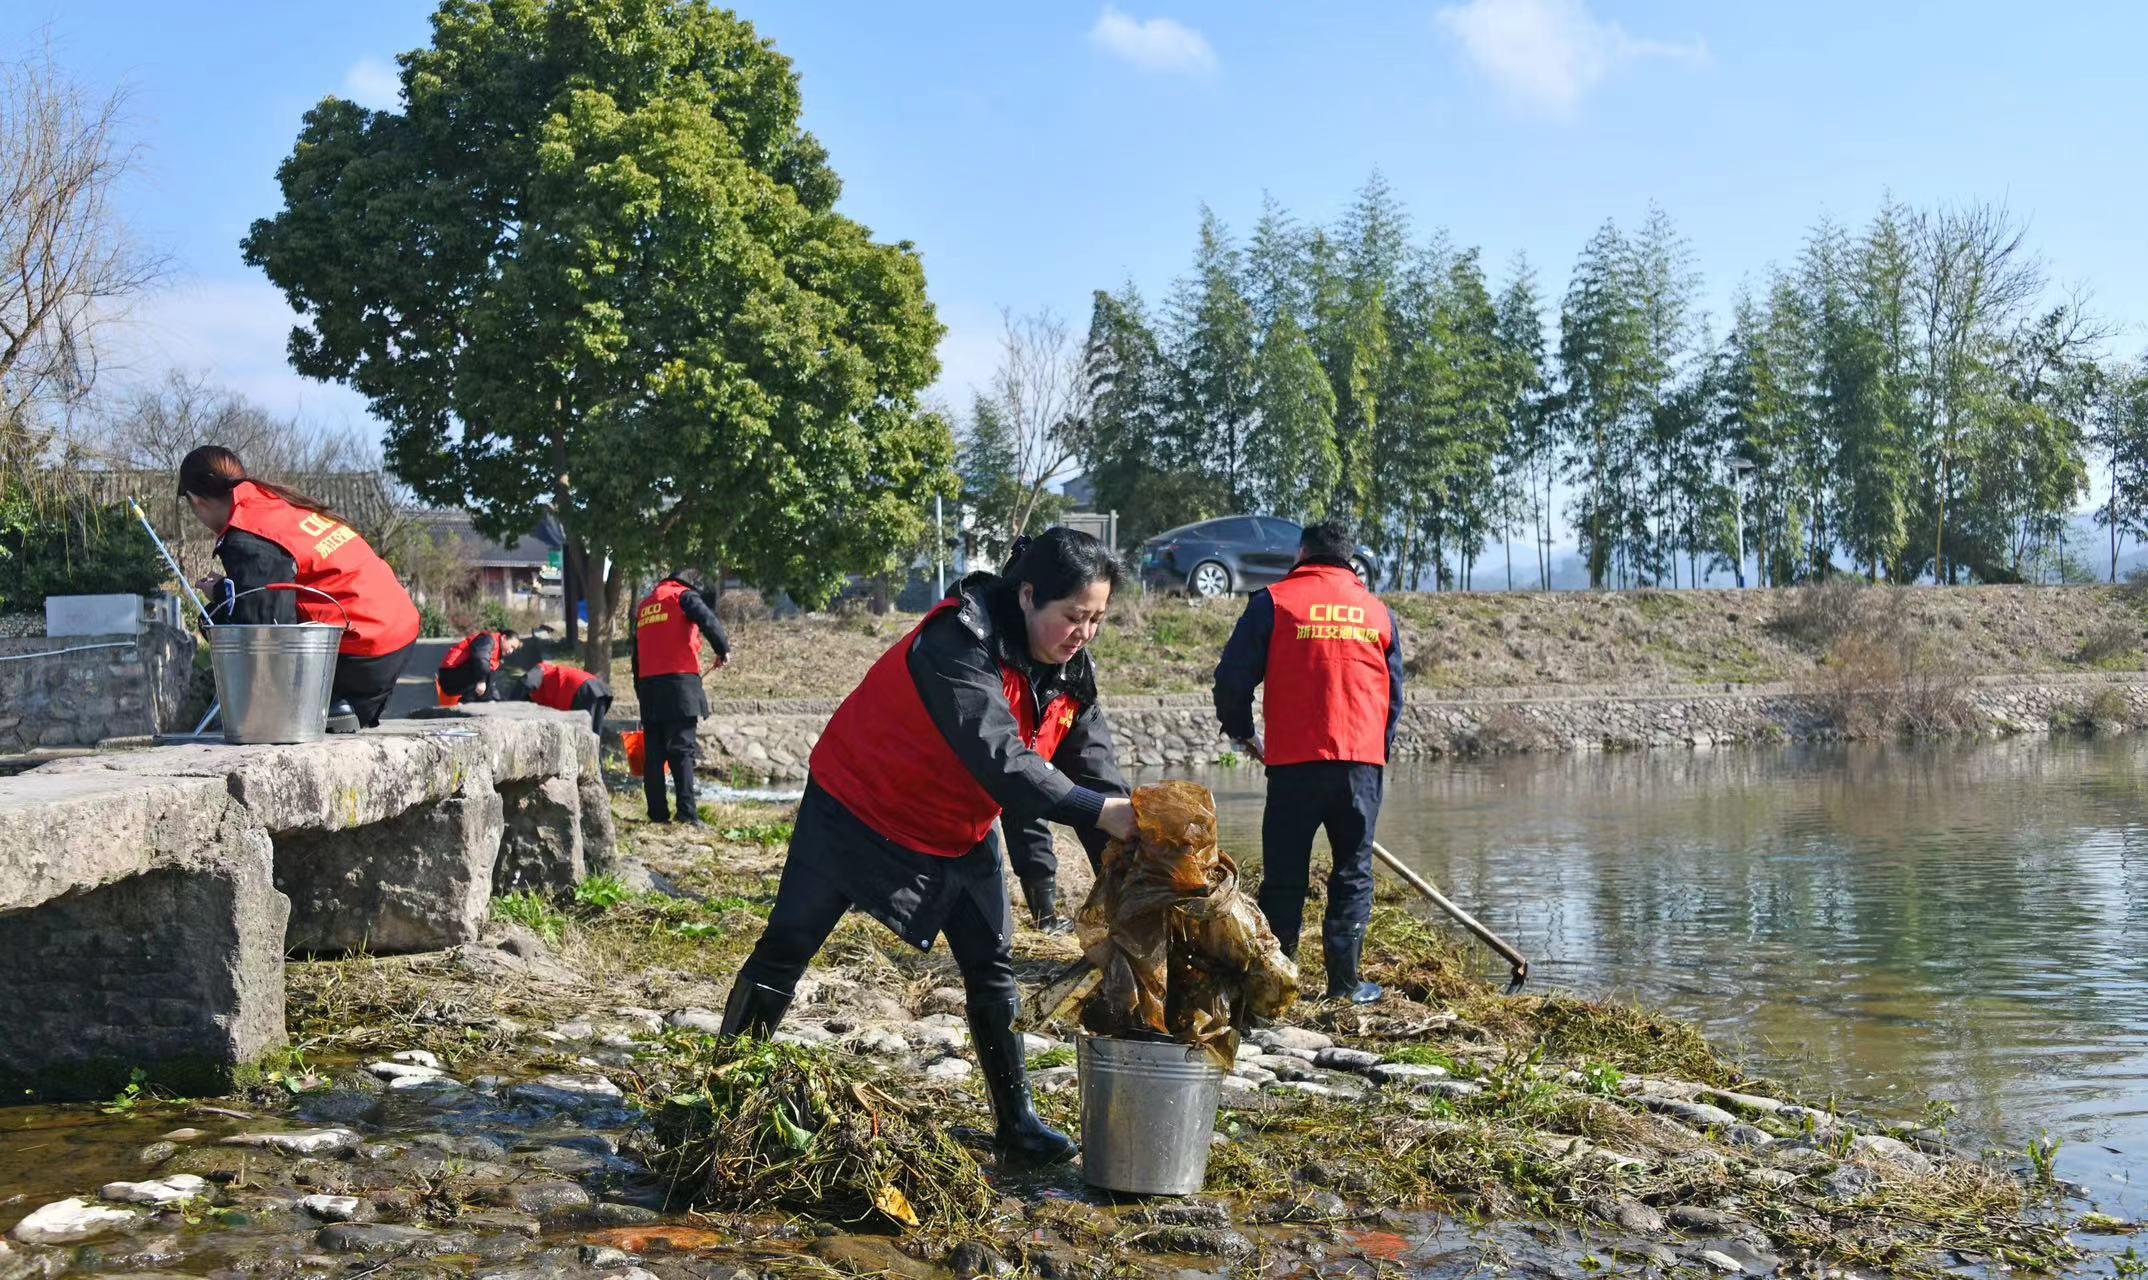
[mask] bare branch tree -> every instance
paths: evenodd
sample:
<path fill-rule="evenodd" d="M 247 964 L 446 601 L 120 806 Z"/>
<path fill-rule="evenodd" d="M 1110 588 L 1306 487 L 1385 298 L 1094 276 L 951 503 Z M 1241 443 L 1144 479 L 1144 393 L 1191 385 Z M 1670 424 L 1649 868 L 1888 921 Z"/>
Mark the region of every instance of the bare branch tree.
<path fill-rule="evenodd" d="M 1022 491 L 1013 511 L 1011 536 L 1021 536 L 1053 481 L 1065 479 L 1075 459 L 1074 435 L 1089 414 L 1091 394 L 1085 370 L 1083 349 L 1063 319 L 1047 308 L 1021 317 L 1004 308 L 1001 364 L 985 399 L 1012 436 L 1014 477 Z"/>
<path fill-rule="evenodd" d="M 0 431 L 19 462 L 29 451 L 31 410 L 41 402 L 73 403 L 85 396 L 96 379 L 98 329 L 165 274 L 165 260 L 140 248 L 127 232 L 117 207 L 116 189 L 137 162 L 138 149 L 121 137 L 122 90 L 99 100 L 72 82 L 46 52 L 0 67 Z"/>

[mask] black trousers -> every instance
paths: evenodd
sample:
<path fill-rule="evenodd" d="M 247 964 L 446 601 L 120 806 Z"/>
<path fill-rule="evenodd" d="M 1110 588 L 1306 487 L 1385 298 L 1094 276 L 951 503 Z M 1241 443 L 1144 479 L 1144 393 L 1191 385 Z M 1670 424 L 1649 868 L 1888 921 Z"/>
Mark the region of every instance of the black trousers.
<path fill-rule="evenodd" d="M 437 671 L 436 680 L 442 692 L 467 701 L 487 701 L 498 700 L 497 673 L 473 660 L 467 660 L 453 667 L 444 667 Z M 470 691 L 481 681 L 487 682 L 487 693 L 481 698 L 473 698 Z"/>
<path fill-rule="evenodd" d="M 695 764 L 697 756 L 697 718 L 648 720 L 643 721 L 645 759 L 643 777 L 648 816 L 655 821 L 667 821 L 665 770 L 670 770 L 677 801 L 676 812 L 681 821 L 697 820 L 698 811 L 695 795 Z"/>
<path fill-rule="evenodd" d="M 1025 884 L 1037 879 L 1056 882 L 1057 868 L 1056 852 L 1049 822 L 1041 818 L 1018 822 L 1003 815 L 1002 826 L 1006 838 L 1008 860 L 1018 881 Z"/>
<path fill-rule="evenodd" d="M 601 744 L 605 719 L 613 702 L 613 697 L 608 694 L 599 696 L 588 693 L 589 686 L 584 686 L 583 690 L 577 693 L 572 705 L 572 709 L 588 711 L 591 717 L 592 730 Z"/>
<path fill-rule="evenodd" d="M 875 895 L 885 887 L 868 872 L 853 884 L 840 872 L 855 860 L 864 867 L 874 867 L 886 854 L 857 820 L 810 803 L 803 806 L 767 926 L 741 970 L 741 977 L 788 994 L 853 903 L 852 892 Z M 961 973 L 970 1000 L 1020 1000 L 1011 957 L 1012 920 L 998 874 L 998 850 L 992 849 L 982 866 L 993 892 L 974 892 L 951 884 L 916 908 L 938 916 L 938 929 Z M 944 870 L 953 875 L 974 870 L 950 864 Z M 898 909 L 891 914 L 915 921 Z M 900 932 L 897 922 L 881 921 Z"/>
<path fill-rule="evenodd" d="M 376 727 L 401 675 L 417 646 L 414 642 L 399 650 L 373 657 L 338 656 L 332 684 L 331 699 L 349 701 L 362 727 Z"/>
<path fill-rule="evenodd" d="M 1373 898 L 1372 843 L 1385 782 L 1382 766 L 1342 762 L 1315 762 L 1270 768 L 1262 831 L 1263 867 L 1257 902 L 1286 951 L 1296 953 L 1309 883 L 1312 844 L 1317 831 L 1325 827 L 1332 852 L 1323 935 L 1332 940 L 1369 922 Z"/>

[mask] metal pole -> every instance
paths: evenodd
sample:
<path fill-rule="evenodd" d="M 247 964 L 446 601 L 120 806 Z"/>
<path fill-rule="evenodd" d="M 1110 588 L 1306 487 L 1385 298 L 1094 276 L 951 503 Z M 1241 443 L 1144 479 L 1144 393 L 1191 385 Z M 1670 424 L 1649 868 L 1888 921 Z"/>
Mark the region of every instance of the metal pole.
<path fill-rule="evenodd" d="M 1736 496 L 1735 504 L 1736 544 L 1736 577 L 1738 587 L 1742 588 L 1746 586 L 1744 567 L 1744 551 L 1742 521 L 1743 487 L 1742 477 L 1734 479 L 1734 485 Z"/>
<path fill-rule="evenodd" d="M 944 560 L 946 547 L 944 527 L 944 498 L 936 493 L 935 504 L 936 540 L 935 545 L 936 599 L 946 599 L 945 564 Z"/>
<path fill-rule="evenodd" d="M 1378 842 L 1372 842 L 1372 851 L 1382 863 L 1488 946 L 1510 965 L 1511 979 L 1508 990 L 1510 994 L 1521 989 L 1528 975 L 1528 962 L 1517 949 L 1486 927 L 1460 906 L 1452 901 Z"/>
<path fill-rule="evenodd" d="M 203 602 L 187 580 L 177 561 L 137 502 L 129 497 L 128 504 L 163 556 L 189 599 L 201 614 L 205 627 L 214 627 L 214 622 Z M 191 736 L 200 737 L 220 713 L 220 702 L 213 701 Z"/>

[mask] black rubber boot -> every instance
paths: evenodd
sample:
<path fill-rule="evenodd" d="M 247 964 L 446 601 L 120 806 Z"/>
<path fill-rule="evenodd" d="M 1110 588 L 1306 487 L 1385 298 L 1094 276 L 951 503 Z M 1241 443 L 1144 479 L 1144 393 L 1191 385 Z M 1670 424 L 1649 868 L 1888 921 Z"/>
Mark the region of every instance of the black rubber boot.
<path fill-rule="evenodd" d="M 361 726 L 355 710 L 349 701 L 337 698 L 328 708 L 326 732 L 341 734 L 358 732 Z"/>
<path fill-rule="evenodd" d="M 1022 881 L 1023 892 L 1037 929 L 1045 934 L 1058 936 L 1074 932 L 1074 923 L 1059 914 L 1056 902 L 1056 882 L 1051 876 L 1036 876 Z"/>
<path fill-rule="evenodd" d="M 793 998 L 793 993 L 762 985 L 743 973 L 735 981 L 727 1001 L 719 1031 L 721 1037 L 745 1036 L 752 1039 L 766 1039 L 772 1034 L 783 1018 Z"/>
<path fill-rule="evenodd" d="M 1076 1155 L 1077 1144 L 1065 1134 L 1046 1124 L 1036 1115 L 1027 1079 L 1022 1039 L 1014 1027 L 1018 1006 L 1013 998 L 973 1000 L 968 1003 L 968 1020 L 978 1064 L 986 1081 L 996 1123 L 995 1144 L 1004 1156 L 1028 1164 L 1062 1163 Z"/>
<path fill-rule="evenodd" d="M 1371 1004 L 1384 997 L 1384 989 L 1378 984 L 1368 981 L 1360 981 L 1359 975 L 1365 929 L 1364 923 L 1324 931 L 1323 950 L 1327 973 L 1326 997 L 1330 999 L 1346 999 L 1356 1004 Z"/>

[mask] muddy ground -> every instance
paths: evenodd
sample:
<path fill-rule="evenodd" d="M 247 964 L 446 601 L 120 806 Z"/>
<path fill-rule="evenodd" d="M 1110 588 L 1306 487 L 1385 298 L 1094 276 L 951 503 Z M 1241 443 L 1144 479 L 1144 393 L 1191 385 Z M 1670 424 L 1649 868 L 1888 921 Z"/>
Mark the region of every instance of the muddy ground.
<path fill-rule="evenodd" d="M 990 1120 L 968 1051 L 952 962 L 909 951 L 862 917 L 845 921 L 800 992 L 782 1040 L 753 1070 L 805 1068 L 885 1121 L 932 1134 L 950 1186 L 978 1189 L 907 1226 L 871 1205 L 873 1188 L 782 1180 L 791 1152 L 770 1146 L 752 1196 L 741 1179 L 694 1182 L 649 1119 L 668 1105 L 709 1106 L 709 1080 L 737 1072 L 739 1051 L 706 1036 L 773 896 L 790 815 L 781 805 L 721 807 L 702 831 L 649 826 L 622 804 L 623 875 L 592 880 L 572 900 L 499 899 L 487 940 L 446 954 L 294 963 L 290 972 L 292 1048 L 219 1100 L 164 1098 L 147 1086 L 97 1106 L 0 1110 L 0 1280 L 61 1275 L 576 1277 L 751 1280 L 781 1274 L 941 1277 L 1301 1276 L 1958 1274 L 2127 1266 L 2120 1224 L 2094 1217 L 2027 1157 L 1978 1157 L 1974 1141 L 1913 1116 L 1869 1117 L 1745 1075 L 1687 1028 L 1632 1008 L 1494 990 L 1445 935 L 1384 900 L 1368 948 L 1370 974 L 1392 993 L 1376 1008 L 1304 1003 L 1248 1043 L 1228 1081 L 1205 1195 L 1182 1200 L 1117 1198 L 1083 1186 L 1076 1170 L 1004 1171 L 981 1141 Z M 1030 1044 L 1041 1111 L 1070 1130 L 1079 1126 L 1068 1028 L 1053 1027 Z M 1027 929 L 1016 942 L 1025 982 L 1039 982 L 1075 954 L 1075 943 Z"/>

